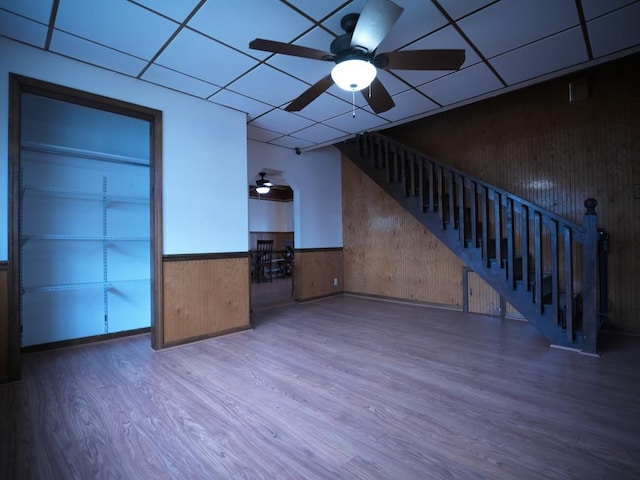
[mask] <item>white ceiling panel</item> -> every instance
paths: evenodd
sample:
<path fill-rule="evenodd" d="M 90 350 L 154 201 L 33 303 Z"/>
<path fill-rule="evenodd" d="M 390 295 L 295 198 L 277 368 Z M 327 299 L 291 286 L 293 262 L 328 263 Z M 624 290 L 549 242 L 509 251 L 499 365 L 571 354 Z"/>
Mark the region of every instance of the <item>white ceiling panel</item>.
<path fill-rule="evenodd" d="M 176 21 L 182 23 L 198 4 L 200 0 L 182 0 L 178 1 L 156 0 L 133 0 L 137 3 L 145 6 L 154 11 L 167 16 Z"/>
<path fill-rule="evenodd" d="M 290 42 L 313 26 L 311 22 L 294 10 L 279 2 L 260 0 L 243 0 L 239 3 L 233 2 L 208 1 L 189 22 L 189 26 L 241 51 L 248 51 L 249 42 L 255 38 L 262 38 L 284 42 Z M 252 51 L 257 58 L 265 58 L 268 52 Z M 269 21 L 270 18 L 278 18 L 277 22 Z"/>
<path fill-rule="evenodd" d="M 346 132 L 321 124 L 316 124 L 304 129 L 294 132 L 292 136 L 318 144 L 321 144 L 330 141 L 334 139 L 341 138 L 348 135 Z"/>
<path fill-rule="evenodd" d="M 0 8 L 15 13 L 46 25 L 49 21 L 52 10 L 53 0 L 22 0 L 18 1 L 14 0 L 0 0 Z"/>
<path fill-rule="evenodd" d="M 444 106 L 448 105 L 472 98 L 479 95 L 499 89 L 503 86 L 486 65 L 481 63 L 476 65 L 433 81 L 418 89 L 437 102 Z"/>
<path fill-rule="evenodd" d="M 142 77 L 144 80 L 198 97 L 207 99 L 213 93 L 221 88 L 214 85 L 173 70 L 157 65 L 152 65 L 146 71 Z"/>
<path fill-rule="evenodd" d="M 255 37 L 328 51 L 333 38 L 344 33 L 339 23 L 347 13 L 360 13 L 369 0 L 243 0 L 239 2 L 211 0 L 60 0 L 56 16 L 51 17 L 54 0 L 0 0 L 0 36 L 135 78 L 143 72 L 141 80 L 246 113 L 250 139 L 290 147 L 312 148 L 339 140 L 365 129 L 382 129 L 436 113 L 446 108 L 496 94 L 592 66 L 605 59 L 640 53 L 640 0 L 581 0 L 593 59 L 587 56 L 588 49 L 575 0 L 394 0 L 405 9 L 377 51 L 462 48 L 467 55 L 461 71 L 378 70 L 378 78 L 395 101 L 395 107 L 376 116 L 361 93 L 346 92 L 333 85 L 297 113 L 287 112 L 282 108 L 330 72 L 334 63 L 252 50 L 247 46 Z M 53 32 L 50 46 L 45 45 L 49 28 Z M 350 118 L 353 98 L 356 106 L 356 118 Z M 495 74 L 483 63 L 485 59 L 492 64 Z M 186 28 L 179 25 L 191 17 Z"/>
<path fill-rule="evenodd" d="M 101 66 L 108 69 L 133 76 L 137 75 L 145 66 L 146 62 L 140 59 L 103 46 L 59 31 L 55 31 L 52 36 L 51 45 L 51 51 L 89 63 Z"/>
<path fill-rule="evenodd" d="M 314 143 L 304 140 L 290 136 L 284 136 L 271 140 L 269 143 L 283 147 L 292 149 L 297 148 L 303 149 L 313 147 Z"/>
<path fill-rule="evenodd" d="M 432 102 L 417 91 L 412 89 L 399 94 L 392 97 L 396 106 L 388 111 L 381 114 L 379 114 L 390 121 L 397 121 L 427 112 L 431 111 L 437 108 L 436 104 Z"/>
<path fill-rule="evenodd" d="M 466 0 L 462 1 L 458 0 L 440 0 L 440 4 L 451 17 L 455 20 L 457 20 L 466 15 L 482 8 L 495 1 L 496 0 Z"/>
<path fill-rule="evenodd" d="M 228 90 L 221 90 L 209 98 L 209 101 L 244 112 L 248 115 L 248 120 L 251 120 L 273 109 L 273 107 L 262 102 Z"/>
<path fill-rule="evenodd" d="M 9 38 L 32 45 L 42 48 L 45 44 L 48 30 L 47 26 L 37 22 L 0 9 L 0 34 Z"/>
<path fill-rule="evenodd" d="M 378 51 L 383 52 L 391 51 L 399 49 L 415 41 L 415 39 L 442 27 L 447 24 L 447 20 L 431 2 L 427 2 L 423 0 L 395 0 L 397 4 L 405 9 L 388 35 L 379 46 Z M 415 49 L 412 45 L 409 49 Z"/>
<path fill-rule="evenodd" d="M 363 109 L 357 109 L 354 116 L 352 111 L 326 121 L 324 124 L 345 132 L 352 134 L 360 133 L 364 131 L 378 129 L 389 122 Z"/>
<path fill-rule="evenodd" d="M 157 59 L 158 64 L 187 74 L 200 79 L 220 86 L 224 86 L 258 63 L 249 57 L 238 52 L 231 51 L 220 44 L 209 39 L 203 35 L 185 28 L 178 34 Z"/>
<path fill-rule="evenodd" d="M 582 4 L 583 10 L 586 20 L 590 20 L 594 18 L 635 2 L 632 0 L 582 0 Z"/>
<path fill-rule="evenodd" d="M 279 106 L 289 102 L 308 88 L 307 84 L 295 79 L 288 75 L 278 71 L 267 65 L 261 65 L 248 73 L 238 80 L 229 85 L 229 89 L 249 97 L 258 99 L 273 106 Z"/>
<path fill-rule="evenodd" d="M 636 3 L 599 18 L 587 23 L 589 35 L 591 42 L 593 54 L 595 58 L 614 53 L 629 47 L 640 45 L 640 1 Z"/>
<path fill-rule="evenodd" d="M 489 58 L 579 24 L 579 19 L 574 1 L 542 0 L 509 0 L 498 2 L 460 21 L 459 25 L 472 42 L 481 50 L 485 58 Z"/>
<path fill-rule="evenodd" d="M 271 131 L 267 129 L 260 128 L 252 125 L 247 125 L 247 135 L 250 139 L 262 142 L 268 142 L 271 140 L 281 137 L 283 135 L 280 133 Z"/>
<path fill-rule="evenodd" d="M 584 42 L 581 27 L 571 29 L 494 58 L 490 62 L 506 82 L 511 85 L 575 65 L 588 59 L 587 51 Z"/>
<path fill-rule="evenodd" d="M 60 0 L 56 21 L 56 27 L 67 32 L 80 36 L 92 41 L 133 55 L 148 60 L 152 58 L 178 26 L 176 23 L 124 0 Z M 139 27 L 144 24 L 144 28 Z"/>
<path fill-rule="evenodd" d="M 314 122 L 298 115 L 289 113 L 279 109 L 275 109 L 255 119 L 250 121 L 250 125 L 275 131 L 284 134 L 296 131 L 314 124 Z"/>

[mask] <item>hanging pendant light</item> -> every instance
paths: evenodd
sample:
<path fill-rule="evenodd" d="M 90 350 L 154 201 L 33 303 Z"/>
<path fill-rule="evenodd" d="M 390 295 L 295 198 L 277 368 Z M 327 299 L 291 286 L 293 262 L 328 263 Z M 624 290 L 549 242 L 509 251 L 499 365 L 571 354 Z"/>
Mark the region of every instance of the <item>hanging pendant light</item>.
<path fill-rule="evenodd" d="M 259 174 L 261 178 L 256 181 L 256 189 L 255 189 L 257 193 L 263 195 L 269 193 L 270 189 L 270 188 L 273 184 L 268 180 L 264 178 L 266 173 L 262 172 Z"/>

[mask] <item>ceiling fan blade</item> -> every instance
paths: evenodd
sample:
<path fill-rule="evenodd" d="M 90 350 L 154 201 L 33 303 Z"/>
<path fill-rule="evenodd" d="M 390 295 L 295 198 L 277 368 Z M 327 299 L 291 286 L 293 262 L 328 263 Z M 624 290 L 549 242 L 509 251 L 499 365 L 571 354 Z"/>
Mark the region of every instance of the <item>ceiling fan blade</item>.
<path fill-rule="evenodd" d="M 364 97 L 373 111 L 377 114 L 384 112 L 394 107 L 395 105 L 390 95 L 378 78 L 375 78 L 371 84 L 370 89 L 370 95 L 368 87 L 362 90 L 361 91 Z"/>
<path fill-rule="evenodd" d="M 375 57 L 373 62 L 378 68 L 408 70 L 458 70 L 465 61 L 465 50 L 461 49 L 438 49 L 436 50 L 412 50 L 381 53 Z"/>
<path fill-rule="evenodd" d="M 332 61 L 335 57 L 333 54 L 323 51 L 307 47 L 288 44 L 286 43 L 257 38 L 249 43 L 249 47 L 253 49 L 270 52 L 312 59 Z"/>
<path fill-rule="evenodd" d="M 313 101 L 325 91 L 334 84 L 330 74 L 329 76 L 324 77 L 306 90 L 286 107 L 285 110 L 289 112 L 295 112 L 301 110 Z"/>
<path fill-rule="evenodd" d="M 379 45 L 387 35 L 402 13 L 404 9 L 389 0 L 369 0 L 363 9 L 358 20 L 352 35 L 351 46 L 366 48 L 368 52 L 373 52 Z"/>

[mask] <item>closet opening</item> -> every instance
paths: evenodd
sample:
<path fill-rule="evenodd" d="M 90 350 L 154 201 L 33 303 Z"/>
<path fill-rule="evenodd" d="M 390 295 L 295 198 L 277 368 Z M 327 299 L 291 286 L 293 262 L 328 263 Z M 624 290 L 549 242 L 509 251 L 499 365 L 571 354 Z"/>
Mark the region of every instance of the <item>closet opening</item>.
<path fill-rule="evenodd" d="M 22 352 L 89 342 L 150 331 L 152 347 L 161 344 L 160 309 L 161 274 L 160 175 L 161 112 L 131 104 L 23 77 L 12 75 L 10 81 L 10 192 L 9 290 L 12 372 L 19 375 L 19 357 Z"/>

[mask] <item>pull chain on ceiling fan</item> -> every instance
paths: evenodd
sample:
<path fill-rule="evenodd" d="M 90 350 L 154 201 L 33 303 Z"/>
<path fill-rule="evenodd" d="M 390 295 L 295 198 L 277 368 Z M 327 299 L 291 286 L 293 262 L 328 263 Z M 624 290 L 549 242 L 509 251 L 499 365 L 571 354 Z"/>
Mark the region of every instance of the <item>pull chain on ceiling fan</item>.
<path fill-rule="evenodd" d="M 389 0 L 368 0 L 360 14 L 353 13 L 345 15 L 341 21 L 341 28 L 346 32 L 331 41 L 330 52 L 264 39 L 254 39 L 248 46 L 253 49 L 293 56 L 332 62 L 336 64 L 330 73 L 311 86 L 288 105 L 285 110 L 291 112 L 301 111 L 334 84 L 344 90 L 352 92 L 353 113 L 355 117 L 355 92 L 360 90 L 373 111 L 378 114 L 393 108 L 395 104 L 387 90 L 377 77 L 377 69 L 394 70 L 459 70 L 465 59 L 465 51 L 461 49 L 402 50 L 377 54 L 376 50 L 398 20 L 404 9 Z M 369 86 L 369 95 L 365 92 Z"/>

